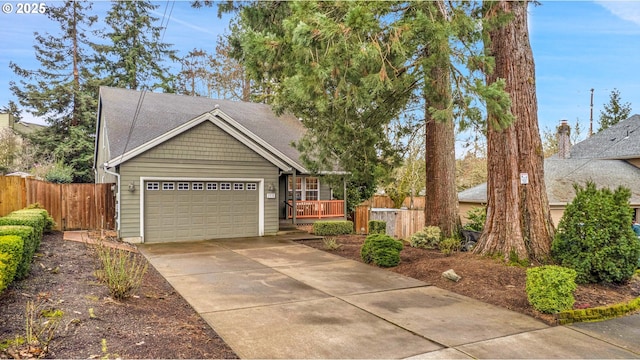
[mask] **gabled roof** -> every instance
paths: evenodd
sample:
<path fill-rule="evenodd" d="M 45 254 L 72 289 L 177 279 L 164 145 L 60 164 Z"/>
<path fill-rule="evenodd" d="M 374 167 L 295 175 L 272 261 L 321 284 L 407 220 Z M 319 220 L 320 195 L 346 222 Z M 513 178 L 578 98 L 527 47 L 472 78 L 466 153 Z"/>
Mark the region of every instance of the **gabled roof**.
<path fill-rule="evenodd" d="M 302 163 L 299 152 L 291 144 L 301 138 L 306 132 L 301 122 L 290 114 L 276 116 L 268 105 L 172 94 L 144 92 L 118 88 L 101 87 L 98 121 L 105 121 L 110 157 L 108 161 L 109 166 L 115 166 L 148 149 L 205 121 L 212 121 L 237 138 L 282 168 L 284 163 L 290 168 L 294 168 L 303 173 L 307 172 Z"/>
<path fill-rule="evenodd" d="M 631 117 L 595 134 L 581 142 L 576 144 L 570 149 L 570 158 L 621 159 L 640 158 L 640 115 L 635 114 Z"/>
<path fill-rule="evenodd" d="M 598 188 L 605 187 L 614 189 L 621 185 L 630 189 L 632 193 L 630 203 L 635 206 L 640 205 L 640 168 L 630 164 L 625 159 L 640 158 L 640 115 L 634 115 L 628 119 L 600 132 L 573 146 L 570 151 L 570 158 L 561 159 L 556 154 L 544 160 L 545 184 L 550 205 L 562 205 L 572 201 L 575 195 L 573 184 L 577 183 L 583 185 L 588 181 L 594 182 Z M 485 183 L 458 193 L 459 202 L 487 203 L 487 184 Z"/>

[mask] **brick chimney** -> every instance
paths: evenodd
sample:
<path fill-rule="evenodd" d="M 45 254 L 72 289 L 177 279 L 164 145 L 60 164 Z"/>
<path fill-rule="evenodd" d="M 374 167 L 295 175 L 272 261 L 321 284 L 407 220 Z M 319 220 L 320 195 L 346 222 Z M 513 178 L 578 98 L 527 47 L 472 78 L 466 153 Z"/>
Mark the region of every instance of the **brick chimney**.
<path fill-rule="evenodd" d="M 567 120 L 561 120 L 560 124 L 557 128 L 557 134 L 556 134 L 558 146 L 558 157 L 562 159 L 566 159 L 570 157 L 570 151 L 571 147 L 570 138 L 570 127 Z"/>

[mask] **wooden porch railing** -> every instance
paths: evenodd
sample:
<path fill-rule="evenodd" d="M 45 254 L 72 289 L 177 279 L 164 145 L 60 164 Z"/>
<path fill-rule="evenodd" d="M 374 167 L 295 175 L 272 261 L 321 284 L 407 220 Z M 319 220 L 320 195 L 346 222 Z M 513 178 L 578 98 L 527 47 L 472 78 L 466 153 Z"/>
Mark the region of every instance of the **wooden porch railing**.
<path fill-rule="evenodd" d="M 307 218 L 315 218 L 340 217 L 344 216 L 344 200 L 320 200 L 318 201 L 296 201 L 296 218 L 300 219 Z M 292 201 L 289 199 L 287 209 L 287 216 L 290 220 L 293 216 L 293 208 Z"/>

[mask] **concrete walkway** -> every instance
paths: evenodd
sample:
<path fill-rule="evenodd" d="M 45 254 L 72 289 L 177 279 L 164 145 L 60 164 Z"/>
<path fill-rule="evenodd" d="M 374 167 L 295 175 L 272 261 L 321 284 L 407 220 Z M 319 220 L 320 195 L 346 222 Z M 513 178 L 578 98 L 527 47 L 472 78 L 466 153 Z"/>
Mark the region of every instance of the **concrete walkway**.
<path fill-rule="evenodd" d="M 295 243 L 296 235 L 285 236 L 139 245 L 139 250 L 241 358 L 357 359 L 370 358 L 406 358 L 417 359 L 442 358 L 640 358 L 639 330 L 640 318 L 634 320 L 635 334 L 619 336 L 620 329 L 602 332 L 602 328 L 549 326 L 533 318 L 434 287 L 420 281 Z"/>

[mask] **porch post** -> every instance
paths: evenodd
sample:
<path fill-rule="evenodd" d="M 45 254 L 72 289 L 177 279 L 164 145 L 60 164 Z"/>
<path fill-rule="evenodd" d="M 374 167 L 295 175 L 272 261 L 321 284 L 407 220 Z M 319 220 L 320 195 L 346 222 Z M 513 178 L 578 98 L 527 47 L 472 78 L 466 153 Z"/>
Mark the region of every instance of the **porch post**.
<path fill-rule="evenodd" d="M 295 227 L 296 223 L 297 210 L 296 195 L 296 186 L 297 182 L 296 175 L 296 169 L 293 169 L 292 176 L 292 223 Z M 288 187 L 288 182 L 287 185 Z"/>
<path fill-rule="evenodd" d="M 347 188 L 346 175 L 344 175 L 343 178 L 343 208 L 344 218 L 347 219 Z"/>

